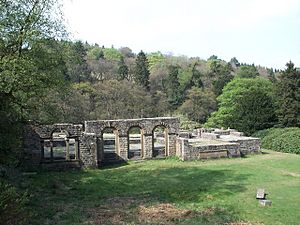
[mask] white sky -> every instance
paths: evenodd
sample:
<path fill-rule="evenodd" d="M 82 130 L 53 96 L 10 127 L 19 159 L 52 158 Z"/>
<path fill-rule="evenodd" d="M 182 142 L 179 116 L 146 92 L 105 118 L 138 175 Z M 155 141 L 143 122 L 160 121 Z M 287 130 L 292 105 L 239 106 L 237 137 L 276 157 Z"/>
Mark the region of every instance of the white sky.
<path fill-rule="evenodd" d="M 141 50 L 148 52 L 160 51 L 165 54 L 171 52 L 175 55 L 198 56 L 205 59 L 214 54 L 228 62 L 233 56 L 242 62 L 282 69 L 290 59 L 300 68 L 300 0 L 294 0 L 64 0 L 64 11 L 68 26 L 73 35 L 73 39 L 87 41 L 91 44 L 97 43 L 106 47 L 130 47 L 136 54 Z"/>

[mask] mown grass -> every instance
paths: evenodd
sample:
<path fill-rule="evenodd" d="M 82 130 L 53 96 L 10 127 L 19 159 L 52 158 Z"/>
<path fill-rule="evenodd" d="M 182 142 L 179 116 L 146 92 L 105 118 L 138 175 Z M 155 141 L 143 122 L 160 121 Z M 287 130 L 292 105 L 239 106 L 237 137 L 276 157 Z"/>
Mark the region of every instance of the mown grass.
<path fill-rule="evenodd" d="M 119 167 L 69 172 L 43 172 L 29 177 L 24 185 L 31 194 L 31 200 L 28 207 L 32 213 L 31 224 L 58 224 L 62 225 L 91 224 L 221 224 L 243 222 L 254 224 L 273 224 L 295 225 L 300 223 L 300 155 L 286 154 L 266 150 L 265 154 L 236 159 L 228 159 L 205 161 L 182 162 L 175 159 L 159 160 L 152 160 L 140 162 L 133 162 Z M 155 219 L 148 217 L 144 218 L 140 210 L 158 208 L 170 203 L 177 210 L 189 210 L 188 215 L 172 219 L 163 213 Z M 265 188 L 268 193 L 268 197 L 273 203 L 271 207 L 261 207 L 255 197 L 257 188 Z"/>

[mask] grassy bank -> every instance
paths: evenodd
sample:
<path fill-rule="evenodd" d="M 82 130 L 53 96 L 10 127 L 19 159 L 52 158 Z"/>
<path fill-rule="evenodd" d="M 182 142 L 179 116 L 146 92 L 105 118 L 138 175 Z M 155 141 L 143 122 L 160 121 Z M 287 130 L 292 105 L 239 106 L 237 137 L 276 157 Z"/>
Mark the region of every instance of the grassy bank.
<path fill-rule="evenodd" d="M 181 162 L 174 159 L 162 160 L 154 160 L 139 162 L 131 162 L 127 165 L 119 167 L 85 171 L 40 173 L 29 177 L 23 185 L 32 193 L 31 202 L 28 206 L 32 214 L 31 223 L 36 224 L 131 224 L 223 224 L 233 222 L 246 222 L 250 224 L 299 224 L 300 218 L 299 212 L 300 208 L 300 156 L 268 151 L 264 154 L 252 156 L 246 158 L 191 162 Z M 265 188 L 269 194 L 268 198 L 274 202 L 271 207 L 261 207 L 255 198 L 256 188 Z"/>

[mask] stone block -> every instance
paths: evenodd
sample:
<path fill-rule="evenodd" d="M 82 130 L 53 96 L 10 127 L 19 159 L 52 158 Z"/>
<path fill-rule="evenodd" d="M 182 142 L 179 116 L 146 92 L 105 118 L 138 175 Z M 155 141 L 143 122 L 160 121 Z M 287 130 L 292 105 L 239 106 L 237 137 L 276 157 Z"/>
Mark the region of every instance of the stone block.
<path fill-rule="evenodd" d="M 271 206 L 272 202 L 271 200 L 262 199 L 260 200 L 259 201 L 260 205 L 265 206 Z"/>

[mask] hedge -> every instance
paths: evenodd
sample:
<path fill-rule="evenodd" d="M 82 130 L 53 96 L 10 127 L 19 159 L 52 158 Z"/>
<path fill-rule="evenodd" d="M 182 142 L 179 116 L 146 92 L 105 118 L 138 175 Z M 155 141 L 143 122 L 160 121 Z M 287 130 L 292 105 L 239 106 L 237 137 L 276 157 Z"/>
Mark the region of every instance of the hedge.
<path fill-rule="evenodd" d="M 269 149 L 282 152 L 300 154 L 300 128 L 269 128 L 271 129 L 262 130 L 257 132 L 253 134 L 253 136 L 261 138 L 262 142 L 262 148 Z"/>

